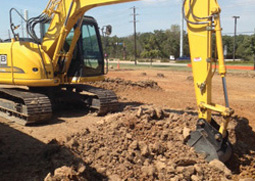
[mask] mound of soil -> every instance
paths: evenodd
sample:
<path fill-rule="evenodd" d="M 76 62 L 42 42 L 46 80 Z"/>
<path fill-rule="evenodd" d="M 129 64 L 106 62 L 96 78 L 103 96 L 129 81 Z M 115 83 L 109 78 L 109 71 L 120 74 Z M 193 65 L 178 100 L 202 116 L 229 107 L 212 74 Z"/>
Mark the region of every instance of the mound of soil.
<path fill-rule="evenodd" d="M 168 112 L 164 110 L 144 106 L 137 109 L 129 109 L 124 112 L 110 115 L 103 119 L 97 127 L 96 131 L 87 131 L 76 134 L 66 140 L 63 144 L 75 153 L 75 155 L 80 155 L 84 162 L 101 174 L 114 181 L 119 180 L 227 180 L 233 177 L 231 172 L 224 164 L 219 161 L 215 161 L 208 163 L 204 159 L 203 155 L 198 154 L 190 147 L 185 144 L 186 139 L 191 129 L 193 129 L 196 122 L 196 116 L 192 113 L 178 113 Z"/>
<path fill-rule="evenodd" d="M 82 181 L 89 180 L 110 180 L 114 181 L 123 180 L 131 181 L 132 180 L 188 180 L 196 181 L 205 180 L 224 180 L 255 179 L 255 134 L 249 126 L 248 120 L 237 116 L 232 118 L 229 127 L 229 137 L 233 147 L 233 155 L 229 162 L 225 165 L 218 160 L 214 160 L 209 163 L 205 160 L 203 154 L 198 154 L 190 147 L 185 144 L 191 130 L 195 129 L 197 119 L 197 115 L 192 111 L 161 110 L 163 109 L 143 105 L 139 107 L 128 106 L 122 113 L 111 114 L 105 117 L 91 129 L 86 129 L 66 138 L 66 140 L 60 142 L 53 140 L 46 144 L 38 141 L 5 125 L 0 125 L 1 130 L 0 135 L 0 153 L 1 165 L 0 180 L 43 180 L 47 181 L 74 180 L 78 180 Z M 217 121 L 219 117 L 214 115 Z"/>
<path fill-rule="evenodd" d="M 90 83 L 90 85 L 91 85 L 107 89 L 116 90 L 117 88 L 117 91 L 120 87 L 123 88 L 123 86 L 128 87 L 148 88 L 157 90 L 161 89 L 158 85 L 158 83 L 152 80 L 140 81 L 135 81 L 137 82 L 122 79 L 120 78 L 107 78 L 103 81 Z"/>

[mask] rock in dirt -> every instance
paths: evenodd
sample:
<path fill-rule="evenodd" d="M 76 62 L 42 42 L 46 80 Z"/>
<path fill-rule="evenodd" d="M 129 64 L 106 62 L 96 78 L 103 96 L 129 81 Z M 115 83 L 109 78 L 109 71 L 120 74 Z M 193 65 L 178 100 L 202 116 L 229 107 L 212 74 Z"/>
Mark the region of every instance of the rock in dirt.
<path fill-rule="evenodd" d="M 224 174 L 228 176 L 232 174 L 230 170 L 225 166 L 225 164 L 220 161 L 216 159 L 211 161 L 210 160 L 209 166 L 211 166 L 213 168 L 218 169 L 218 170 L 223 172 Z"/>
<path fill-rule="evenodd" d="M 136 150 L 138 148 L 138 144 L 137 140 L 135 140 L 129 145 L 129 149 L 134 150 Z"/>
<path fill-rule="evenodd" d="M 157 73 L 157 77 L 161 78 L 165 78 L 165 75 L 162 73 Z"/>
<path fill-rule="evenodd" d="M 191 178 L 192 181 L 200 181 L 201 179 L 196 175 L 192 175 Z"/>
<path fill-rule="evenodd" d="M 114 174 L 114 175 L 109 176 L 109 181 L 121 181 L 121 179 L 118 175 Z"/>
<path fill-rule="evenodd" d="M 188 76 L 186 79 L 189 81 L 193 81 L 193 79 L 194 81 L 193 76 Z"/>
<path fill-rule="evenodd" d="M 166 167 L 167 167 L 165 163 L 160 161 L 156 161 L 155 164 L 157 170 L 160 171 L 164 169 L 166 169 Z"/>
<path fill-rule="evenodd" d="M 178 166 L 176 169 L 176 170 L 178 173 L 182 173 L 186 178 L 190 178 L 192 174 L 193 175 L 195 171 L 195 170 L 194 166 L 185 166 L 187 167 L 182 166 Z"/>
<path fill-rule="evenodd" d="M 249 178 L 245 178 L 243 179 L 238 180 L 240 181 L 254 181 L 255 179 Z"/>
<path fill-rule="evenodd" d="M 143 166 L 141 169 L 142 173 L 146 175 L 147 176 L 153 176 L 155 174 L 156 170 L 154 166 L 152 165 L 148 165 L 150 166 Z"/>
<path fill-rule="evenodd" d="M 79 177 L 79 173 L 76 172 L 73 168 L 65 166 L 58 168 L 55 170 L 53 175 L 52 175 L 49 173 L 44 180 L 45 181 L 60 181 L 64 180 L 62 181 L 73 180 L 77 180 L 77 177 Z M 88 179 L 82 178 L 84 179 L 79 179 L 84 181 Z"/>
<path fill-rule="evenodd" d="M 194 165 L 198 162 L 194 159 L 190 158 L 181 158 L 176 161 L 176 165 L 181 166 L 187 166 Z"/>
<path fill-rule="evenodd" d="M 141 108 L 140 106 L 136 114 L 136 115 L 138 118 L 142 118 L 140 117 L 144 115 L 143 110 L 142 106 Z"/>
<path fill-rule="evenodd" d="M 141 151 L 141 155 L 145 157 L 148 157 L 150 154 L 149 148 L 147 144 L 143 143 L 144 144 L 139 143 L 139 146 Z"/>
<path fill-rule="evenodd" d="M 185 142 L 190 136 L 191 129 L 190 129 L 186 127 L 184 127 L 183 132 L 183 136 Z"/>
<path fill-rule="evenodd" d="M 195 170 L 199 175 L 203 174 L 203 170 L 201 166 L 197 164 L 194 165 Z"/>

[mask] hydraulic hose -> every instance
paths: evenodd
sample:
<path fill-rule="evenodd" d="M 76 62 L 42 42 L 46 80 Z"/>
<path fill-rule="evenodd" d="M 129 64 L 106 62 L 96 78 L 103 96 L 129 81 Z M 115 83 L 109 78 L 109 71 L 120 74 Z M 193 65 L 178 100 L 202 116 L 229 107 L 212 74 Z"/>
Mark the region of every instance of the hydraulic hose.
<path fill-rule="evenodd" d="M 186 21 L 191 24 L 198 25 L 208 24 L 210 23 L 209 21 L 205 21 L 201 22 L 197 21 L 198 22 L 191 21 L 186 17 L 185 10 L 185 5 L 187 0 L 183 0 L 183 4 L 182 9 L 183 16 Z M 194 15 L 191 5 L 191 0 L 189 0 L 189 12 L 192 16 L 194 19 L 210 19 L 211 17 L 212 16 L 204 17 L 198 17 Z"/>

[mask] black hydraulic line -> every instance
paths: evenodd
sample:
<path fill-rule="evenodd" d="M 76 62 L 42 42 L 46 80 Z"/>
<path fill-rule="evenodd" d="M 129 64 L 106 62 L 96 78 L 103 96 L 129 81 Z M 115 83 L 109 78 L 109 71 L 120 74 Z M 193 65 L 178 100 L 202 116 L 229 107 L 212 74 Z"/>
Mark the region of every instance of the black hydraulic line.
<path fill-rule="evenodd" d="M 196 16 L 193 12 L 193 9 L 191 7 L 191 0 L 189 0 L 189 6 L 191 14 L 192 15 L 194 19 L 201 19 L 199 20 L 207 19 L 207 20 L 213 17 L 212 16 L 212 15 L 205 17 L 200 17 Z"/>
<path fill-rule="evenodd" d="M 69 9 L 66 19 L 64 25 L 66 26 L 70 16 L 71 12 L 74 2 L 75 1 L 72 1 L 70 6 Z"/>
<path fill-rule="evenodd" d="M 187 19 L 185 12 L 185 4 L 187 0 L 183 0 L 183 4 L 182 9 L 183 16 L 186 21 L 191 24 L 198 25 L 209 24 L 210 22 L 209 21 L 199 22 L 194 22 Z M 192 2 L 189 1 L 189 6 L 190 10 L 189 8 L 189 13 L 191 13 L 193 17 L 197 18 L 196 17 L 195 14 L 194 16 L 192 9 L 191 11 L 192 7 L 191 9 L 191 4 L 190 3 Z M 205 17 L 201 17 L 201 19 L 205 19 Z M 197 19 L 199 19 L 198 17 Z"/>

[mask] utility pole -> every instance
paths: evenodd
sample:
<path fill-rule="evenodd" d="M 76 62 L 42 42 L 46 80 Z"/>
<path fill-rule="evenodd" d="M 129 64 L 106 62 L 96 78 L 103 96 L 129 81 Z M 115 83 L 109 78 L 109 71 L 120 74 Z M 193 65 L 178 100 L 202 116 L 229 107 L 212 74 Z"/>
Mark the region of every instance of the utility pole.
<path fill-rule="evenodd" d="M 184 19 L 182 10 L 182 6 L 183 0 L 181 0 L 181 13 L 180 28 L 180 52 L 179 57 L 183 57 L 183 37 L 184 23 Z"/>
<path fill-rule="evenodd" d="M 235 57 L 236 47 L 236 39 L 237 25 L 237 19 L 241 18 L 239 17 L 241 16 L 233 16 L 234 20 L 234 35 L 233 50 L 233 61 L 235 61 Z"/>
<path fill-rule="evenodd" d="M 133 19 L 134 33 L 134 57 L 135 65 L 137 65 L 137 43 L 136 38 L 137 40 L 136 33 L 136 22 L 137 24 L 136 16 L 139 14 L 136 14 L 136 7 L 134 6 L 130 9 L 133 9 L 133 13 L 132 16 L 133 14 Z"/>

